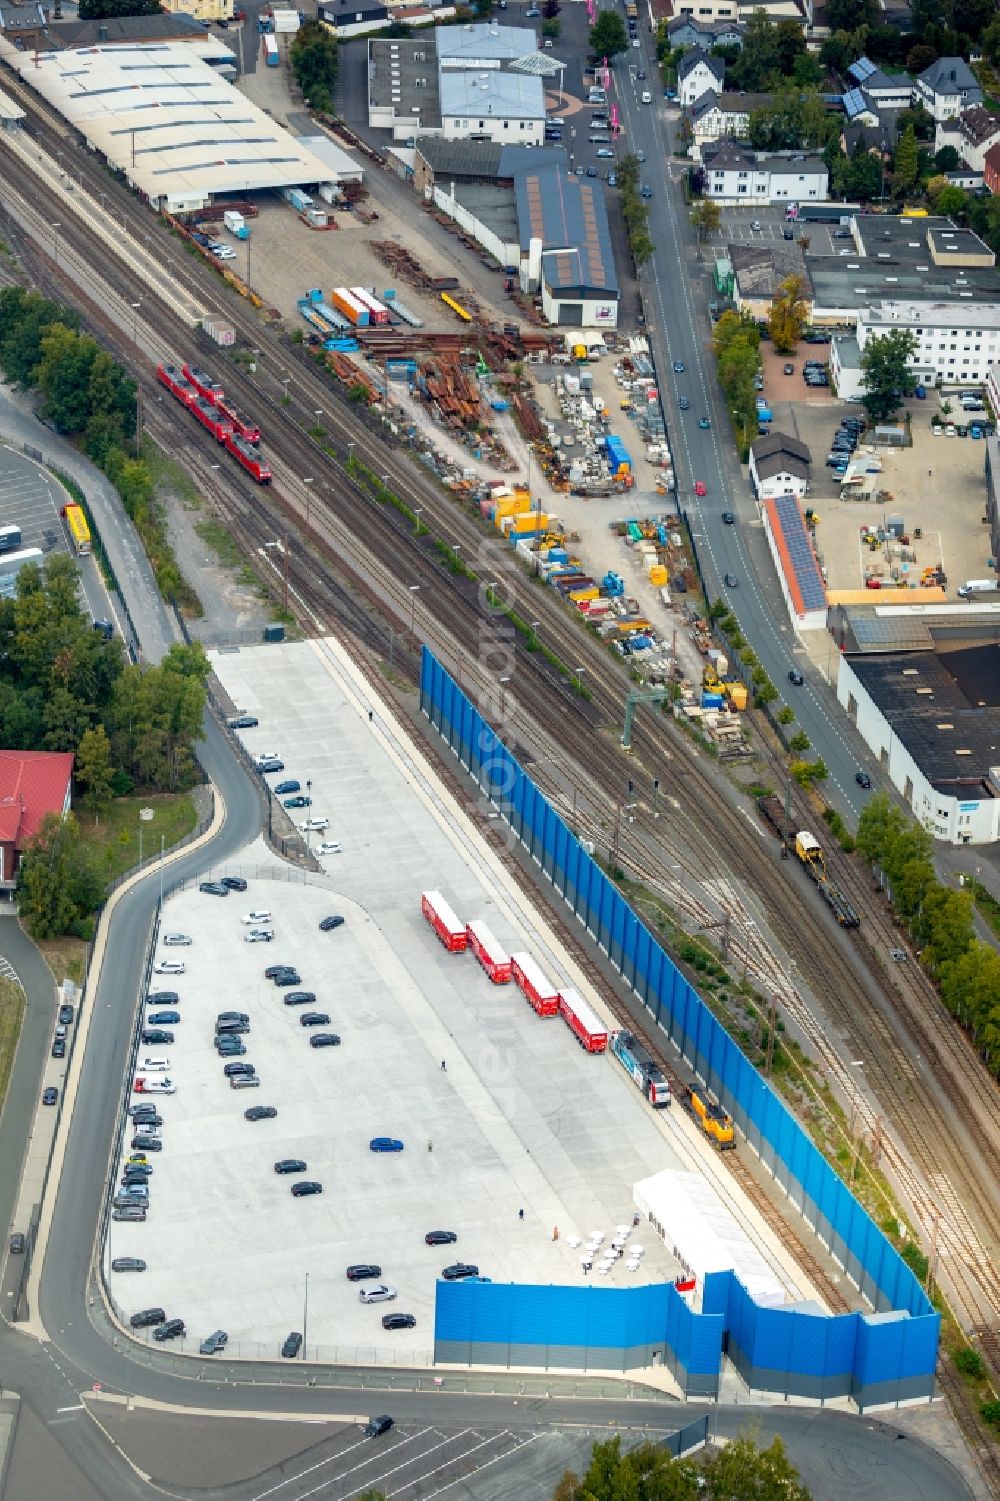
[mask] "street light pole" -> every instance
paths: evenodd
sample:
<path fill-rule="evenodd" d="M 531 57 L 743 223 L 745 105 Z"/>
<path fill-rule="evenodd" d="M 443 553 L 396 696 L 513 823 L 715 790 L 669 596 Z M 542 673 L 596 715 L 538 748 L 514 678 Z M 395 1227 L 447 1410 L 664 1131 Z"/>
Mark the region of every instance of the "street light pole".
<path fill-rule="evenodd" d="M 306 525 L 308 530 L 311 523 L 311 489 L 307 488 L 312 486 L 314 482 L 313 477 L 303 479 L 302 484 L 307 487 L 306 494 Z"/>
<path fill-rule="evenodd" d="M 309 1275 L 306 1271 L 305 1276 L 304 1310 L 303 1315 L 303 1360 L 307 1360 L 308 1306 L 308 1297 Z"/>
<path fill-rule="evenodd" d="M 411 636 L 414 635 L 415 627 L 415 612 L 416 596 L 420 589 L 420 585 L 409 585 L 409 590 L 411 597 L 411 607 L 410 626 Z"/>

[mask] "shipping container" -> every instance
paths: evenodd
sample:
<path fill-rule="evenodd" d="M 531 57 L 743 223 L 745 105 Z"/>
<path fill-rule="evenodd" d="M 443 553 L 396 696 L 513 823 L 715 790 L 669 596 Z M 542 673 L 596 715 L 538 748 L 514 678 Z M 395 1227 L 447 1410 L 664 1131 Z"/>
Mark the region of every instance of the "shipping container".
<path fill-rule="evenodd" d="M 429 890 L 421 894 L 421 909 L 425 918 L 430 924 L 440 940 L 449 952 L 461 952 L 466 950 L 468 943 L 468 934 L 465 924 L 461 923 L 441 893 L 435 890 Z"/>
<path fill-rule="evenodd" d="M 20 526 L 8 525 L 0 528 L 0 554 L 14 552 L 21 548 L 22 542 L 22 532 Z"/>
<path fill-rule="evenodd" d="M 354 299 L 363 307 L 368 308 L 370 325 L 387 325 L 390 321 L 388 309 L 365 288 L 354 286 L 349 289 Z"/>
<path fill-rule="evenodd" d="M 511 959 L 486 924 L 481 920 L 473 920 L 467 924 L 468 946 L 494 985 L 508 983 L 511 979 Z"/>
<path fill-rule="evenodd" d="M 604 1053 L 608 1044 L 608 1030 L 575 989 L 559 990 L 559 1012 L 583 1048 L 590 1053 Z"/>
<path fill-rule="evenodd" d="M 277 43 L 275 37 L 270 33 L 265 33 L 262 38 L 262 49 L 266 64 L 270 67 L 277 67 L 280 63 L 280 57 Z"/>
<path fill-rule="evenodd" d="M 546 977 L 532 957 L 526 953 L 520 952 L 511 955 L 511 974 L 514 981 L 538 1015 L 544 1017 L 557 1015 L 559 1007 L 559 991 Z"/>
<path fill-rule="evenodd" d="M 202 328 L 213 341 L 221 347 L 233 347 L 236 342 L 236 332 L 233 326 L 218 319 L 202 319 Z"/>
<path fill-rule="evenodd" d="M 330 298 L 334 308 L 350 321 L 352 325 L 358 327 L 368 327 L 370 320 L 370 313 L 368 308 L 358 301 L 351 291 L 343 286 L 333 290 Z"/>

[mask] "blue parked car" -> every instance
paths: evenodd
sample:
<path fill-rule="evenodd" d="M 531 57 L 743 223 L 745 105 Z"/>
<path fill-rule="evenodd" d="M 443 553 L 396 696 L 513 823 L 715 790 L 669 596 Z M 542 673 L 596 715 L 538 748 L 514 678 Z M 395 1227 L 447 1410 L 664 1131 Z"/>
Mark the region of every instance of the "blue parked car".
<path fill-rule="evenodd" d="M 377 1137 L 370 1140 L 370 1151 L 375 1152 L 385 1153 L 394 1152 L 400 1152 L 404 1150 L 404 1143 L 398 1139 L 387 1137 Z"/>
<path fill-rule="evenodd" d="M 157 1026 L 178 1024 L 181 1020 L 181 1016 L 179 1012 L 174 1010 L 169 1010 L 150 1014 L 147 1019 L 148 1024 L 152 1026 Z"/>
<path fill-rule="evenodd" d="M 285 780 L 276 785 L 273 790 L 276 795 L 280 795 L 296 793 L 301 790 L 301 785 L 299 781 L 294 779 Z"/>

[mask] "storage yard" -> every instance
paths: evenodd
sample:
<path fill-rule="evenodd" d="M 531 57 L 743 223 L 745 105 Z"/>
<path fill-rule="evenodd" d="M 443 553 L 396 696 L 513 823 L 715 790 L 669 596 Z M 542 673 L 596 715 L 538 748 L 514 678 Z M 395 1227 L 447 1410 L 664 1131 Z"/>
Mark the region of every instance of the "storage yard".
<path fill-rule="evenodd" d="M 145 1223 L 111 1223 L 105 1256 L 141 1255 L 149 1264 L 142 1279 L 111 1274 L 111 1290 L 124 1315 L 155 1302 L 186 1322 L 189 1340 L 225 1327 L 231 1355 L 272 1356 L 288 1331 L 301 1325 L 302 1275 L 309 1272 L 309 1358 L 402 1362 L 429 1358 L 436 1277 L 450 1261 L 470 1261 L 495 1282 L 628 1285 L 674 1278 L 679 1268 L 650 1224 L 633 1229 L 633 1185 L 668 1169 L 718 1176 L 707 1127 L 667 1104 L 634 1041 L 608 1046 L 613 1022 L 559 942 L 508 884 L 453 809 L 437 805 L 399 728 L 368 718 L 364 690 L 332 649 L 300 645 L 215 656 L 213 665 L 233 703 L 260 719 L 260 728 L 240 732 L 252 752 L 278 750 L 285 765 L 269 782 L 293 775 L 312 799 L 308 814 L 331 823 L 309 837 L 326 873 L 305 883 L 259 848 L 223 873 L 245 876 L 249 888 L 222 901 L 192 886 L 168 902 L 162 927 L 191 936 L 191 946 L 157 951 L 182 957 L 186 973 L 149 982 L 177 989 L 181 1018 L 168 1045 L 139 1051 L 167 1055 L 175 1093 L 157 1096 L 164 1146 L 152 1159 L 150 1210 Z M 264 966 L 292 961 L 341 1038 L 340 1046 L 312 1050 L 299 1013 L 263 975 Z M 230 1007 L 247 1011 L 246 1056 L 262 1083 L 233 1090 L 212 1047 L 212 1016 Z M 739 1210 L 744 1259 L 777 1288 L 806 1287 L 751 1209 Z M 367 1308 L 343 1270 L 370 1260 L 399 1294 L 383 1308 Z M 300 1157 L 324 1192 L 299 1201 L 273 1163 Z M 246 944 L 242 914 L 264 911 L 274 942 Z M 379 1313 L 414 1313 L 416 1331 L 383 1331 Z M 422 1237 L 436 1228 L 456 1231 L 454 1246 L 426 1247 Z M 404 1143 L 400 1152 L 370 1152 L 368 1139 L 384 1135 Z M 276 1119 L 247 1122 L 245 1107 L 275 1105 Z M 334 911 L 346 920 L 334 933 L 319 932 L 319 920 Z M 733 1185 L 722 1175 L 717 1192 L 734 1205 Z M 341 849 L 323 855 L 319 841 L 333 840 Z M 210 1247 L 200 1232 L 209 1214 Z"/>

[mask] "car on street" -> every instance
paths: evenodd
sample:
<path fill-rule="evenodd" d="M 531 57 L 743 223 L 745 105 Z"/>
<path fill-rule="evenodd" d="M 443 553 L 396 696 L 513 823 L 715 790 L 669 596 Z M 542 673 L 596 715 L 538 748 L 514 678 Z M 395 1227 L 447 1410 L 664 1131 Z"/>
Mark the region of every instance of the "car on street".
<path fill-rule="evenodd" d="M 228 876 L 221 877 L 221 883 L 226 889 L 239 892 L 245 892 L 248 888 L 248 883 L 246 879 L 240 877 Z"/>
<path fill-rule="evenodd" d="M 359 1289 L 359 1301 L 364 1304 L 375 1303 L 394 1300 L 398 1295 L 397 1290 L 389 1284 L 379 1283 L 372 1287 Z"/>
<path fill-rule="evenodd" d="M 785 228 L 782 232 L 782 238 L 786 241 L 792 241 L 794 238 L 794 233 L 791 229 Z"/>
<path fill-rule="evenodd" d="M 146 1028 L 141 1033 L 141 1040 L 144 1045 L 155 1046 L 172 1044 L 176 1038 L 172 1031 L 161 1028 Z"/>
<path fill-rule="evenodd" d="M 230 894 L 228 888 L 220 882 L 214 881 L 206 881 L 199 884 L 199 891 L 206 894 L 210 894 L 221 897 L 226 897 Z"/>
<path fill-rule="evenodd" d="M 217 1053 L 220 1057 L 233 1057 L 246 1055 L 246 1047 L 238 1036 L 229 1033 L 216 1036 L 215 1044 Z"/>
<path fill-rule="evenodd" d="M 866 772 L 858 770 L 855 775 L 855 781 L 862 789 L 868 789 L 872 786 L 870 776 Z"/>
<path fill-rule="evenodd" d="M 414 1328 L 417 1324 L 414 1315 L 401 1313 L 390 1313 L 382 1317 L 382 1327 L 386 1330 L 394 1330 Z"/>
<path fill-rule="evenodd" d="M 15 1232 L 10 1236 L 9 1243 L 9 1250 L 11 1254 L 24 1254 L 26 1247 L 26 1235 L 22 1232 Z"/>
<path fill-rule="evenodd" d="M 685 364 L 681 361 L 677 360 L 674 361 L 672 366 L 674 373 L 684 373 L 685 369 Z"/>
<path fill-rule="evenodd" d="M 42 1104 L 48 1106 L 53 1106 L 57 1103 L 58 1097 L 58 1089 L 52 1086 L 44 1088 L 42 1095 Z"/>
<path fill-rule="evenodd" d="M 736 575 L 730 572 L 725 574 L 724 581 L 726 587 L 731 589 L 738 586 L 738 579 Z"/>
<path fill-rule="evenodd" d="M 282 1358 L 293 1359 L 297 1357 L 302 1346 L 303 1341 L 303 1337 L 301 1333 L 293 1331 L 286 1338 L 281 1347 L 281 1354 Z"/>
<path fill-rule="evenodd" d="M 541 12 L 539 8 L 531 7 L 525 11 L 525 19 L 535 19 L 541 17 Z"/>
<path fill-rule="evenodd" d="M 647 76 L 645 70 L 639 69 L 636 74 L 637 80 L 640 81 L 645 81 Z"/>
<path fill-rule="evenodd" d="M 681 411 L 687 411 L 690 406 L 690 402 L 688 396 L 680 396 L 678 399 L 678 406 Z"/>
<path fill-rule="evenodd" d="M 374 1438 L 390 1431 L 394 1424 L 393 1418 L 387 1414 L 383 1414 L 370 1419 L 363 1429 L 364 1435 L 370 1438 Z M 526 15 L 531 13 L 526 11 Z"/>
<path fill-rule="evenodd" d="M 228 1342 L 228 1333 L 221 1329 L 215 1331 L 203 1340 L 199 1348 L 199 1353 L 203 1355 L 213 1355 L 224 1349 Z"/>
<path fill-rule="evenodd" d="M 289 810 L 306 808 L 311 806 L 311 797 L 302 794 L 298 794 L 283 800 L 283 807 Z"/>
<path fill-rule="evenodd" d="M 638 150 L 636 153 L 636 158 L 640 163 L 644 163 L 646 159 L 646 153 L 642 150 Z"/>
<path fill-rule="evenodd" d="M 61 1059 L 65 1057 L 66 1047 L 65 1040 L 61 1038 L 55 1038 L 51 1046 L 51 1056 L 55 1059 Z"/>
<path fill-rule="evenodd" d="M 426 1234 L 424 1238 L 426 1244 L 431 1246 L 456 1243 L 458 1238 L 456 1232 L 444 1230 L 434 1230 Z"/>
<path fill-rule="evenodd" d="M 293 1184 L 291 1188 L 291 1196 L 296 1197 L 312 1196 L 323 1193 L 322 1184 L 316 1181 L 310 1180 L 302 1180 Z"/>
<path fill-rule="evenodd" d="M 640 195 L 643 200 L 651 200 L 653 196 L 653 190 L 649 185 L 642 183 L 644 184 L 640 184 Z"/>
<path fill-rule="evenodd" d="M 344 917 L 340 915 L 330 915 L 321 920 L 319 927 L 321 931 L 331 931 L 336 929 L 343 925 L 345 921 Z"/>
<path fill-rule="evenodd" d="M 163 935 L 162 941 L 165 946 L 191 946 L 192 940 L 189 935 L 177 932 L 172 932 Z"/>
<path fill-rule="evenodd" d="M 245 943 L 256 943 L 273 941 L 275 935 L 272 931 L 265 929 L 252 929 L 246 934 L 244 939 Z"/>
<path fill-rule="evenodd" d="M 158 960 L 153 967 L 153 972 L 157 974 L 166 974 L 179 975 L 186 973 L 186 966 L 182 961 L 170 960 Z"/>
<path fill-rule="evenodd" d="M 322 1048 L 331 1047 L 340 1045 L 341 1040 L 339 1034 L 327 1032 L 312 1034 L 309 1039 L 310 1046 L 315 1049 Z"/>
<path fill-rule="evenodd" d="M 465 1280 L 472 1277 L 477 1277 L 480 1272 L 477 1265 L 458 1262 L 445 1267 L 441 1274 L 442 1279 L 448 1281 Z"/>
<path fill-rule="evenodd" d="M 301 1027 L 311 1027 L 330 1024 L 330 1015 L 320 1012 L 306 1012 L 301 1015 L 299 1019 Z"/>
<path fill-rule="evenodd" d="M 273 921 L 272 913 L 266 909 L 261 909 L 257 910 L 252 910 L 243 916 L 241 920 L 244 926 L 253 927 L 255 928 Z"/>
<path fill-rule="evenodd" d="M 795 686 L 802 686 L 804 682 L 803 674 L 797 669 L 794 668 L 789 670 L 787 674 L 789 682 Z"/>
<path fill-rule="evenodd" d="M 65 1003 L 59 1006 L 58 1019 L 59 1023 L 63 1025 L 68 1025 L 73 1023 L 75 1011 L 73 1003 Z"/>
<path fill-rule="evenodd" d="M 281 1175 L 306 1171 L 307 1165 L 304 1160 L 295 1158 L 286 1158 L 275 1161 L 274 1168 L 275 1173 Z"/>
<path fill-rule="evenodd" d="M 258 1105 L 250 1108 L 244 1111 L 244 1116 L 247 1121 L 256 1121 L 264 1119 L 272 1119 L 276 1117 L 278 1112 L 275 1107 Z"/>
<path fill-rule="evenodd" d="M 164 1010 L 149 1014 L 147 1018 L 147 1024 L 154 1026 L 169 1026 L 181 1023 L 181 1014 L 175 1010 Z"/>
<path fill-rule="evenodd" d="M 352 1264 L 347 1267 L 346 1272 L 347 1279 L 351 1281 L 357 1281 L 377 1278 L 381 1278 L 381 1267 L 376 1264 Z"/>
<path fill-rule="evenodd" d="M 140 1258 L 128 1256 L 114 1258 L 111 1263 L 111 1269 L 115 1272 L 141 1272 L 146 1270 L 147 1265 L 146 1261 Z"/>
<path fill-rule="evenodd" d="M 722 513 L 722 520 L 724 525 L 735 525 L 735 515 L 730 511 L 726 511 Z"/>
<path fill-rule="evenodd" d="M 595 166 L 589 165 L 586 169 L 586 176 L 590 178 L 597 178 L 597 170 Z"/>
<path fill-rule="evenodd" d="M 696 496 L 703 497 L 707 495 L 707 487 L 704 481 L 696 480 L 694 486 L 694 492 Z"/>
<path fill-rule="evenodd" d="M 610 170 L 607 175 L 607 181 L 609 186 L 616 187 L 618 182 L 617 171 Z"/>
<path fill-rule="evenodd" d="M 259 721 L 257 717 L 248 714 L 232 716 L 227 722 L 229 727 L 235 729 L 239 729 L 254 728 L 258 727 Z"/>
<path fill-rule="evenodd" d="M 385 1136 L 371 1138 L 369 1145 L 372 1152 L 377 1153 L 395 1153 L 404 1151 L 404 1144 L 402 1140 Z"/>
<path fill-rule="evenodd" d="M 301 785 L 299 781 L 295 779 L 286 779 L 276 785 L 273 789 L 274 794 L 280 796 L 295 793 L 301 791 Z"/>

